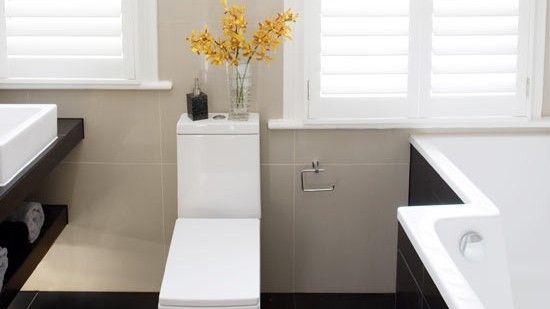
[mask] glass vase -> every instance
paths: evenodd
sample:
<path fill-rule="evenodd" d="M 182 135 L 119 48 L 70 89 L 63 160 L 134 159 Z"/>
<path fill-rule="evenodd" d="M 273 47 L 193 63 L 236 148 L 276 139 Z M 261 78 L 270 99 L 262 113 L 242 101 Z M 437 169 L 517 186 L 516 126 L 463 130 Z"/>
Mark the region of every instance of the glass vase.
<path fill-rule="evenodd" d="M 246 62 L 238 65 L 237 66 L 229 64 L 226 65 L 227 77 L 227 82 L 228 96 L 230 104 L 229 118 L 230 120 L 247 121 L 249 116 L 250 96 L 252 82 L 251 73 L 251 64 Z"/>

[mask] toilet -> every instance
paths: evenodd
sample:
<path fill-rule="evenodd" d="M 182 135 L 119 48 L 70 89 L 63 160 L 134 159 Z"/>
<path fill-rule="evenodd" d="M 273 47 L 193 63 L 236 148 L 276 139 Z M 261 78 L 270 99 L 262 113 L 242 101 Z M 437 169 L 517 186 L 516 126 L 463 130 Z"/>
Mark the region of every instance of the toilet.
<path fill-rule="evenodd" d="M 250 114 L 249 121 L 230 121 L 225 114 L 211 114 L 208 119 L 194 122 L 184 113 L 177 124 L 178 216 L 174 229 L 159 297 L 159 309 L 253 309 L 260 308 L 260 219 L 261 215 L 260 176 L 259 114 Z"/>

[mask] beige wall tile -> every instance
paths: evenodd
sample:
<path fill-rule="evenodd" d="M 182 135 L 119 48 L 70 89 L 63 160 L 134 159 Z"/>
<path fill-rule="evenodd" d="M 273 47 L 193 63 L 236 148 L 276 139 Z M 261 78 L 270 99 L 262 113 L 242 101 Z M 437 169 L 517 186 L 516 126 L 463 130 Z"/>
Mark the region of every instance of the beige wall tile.
<path fill-rule="evenodd" d="M 62 234 L 24 286 L 23 290 L 58 291 L 103 291 L 118 292 L 122 291 L 137 292 L 157 292 L 160 288 L 164 264 L 164 249 L 162 243 L 114 234 L 93 228 L 69 225 Z"/>
<path fill-rule="evenodd" d="M 407 202 L 408 166 L 404 165 L 325 165 L 327 172 L 321 175 L 317 184 L 336 182 L 336 190 L 331 193 L 303 193 L 296 184 L 297 193 L 295 206 L 296 218 L 296 240 L 295 276 L 297 292 L 320 292 L 325 293 L 342 292 L 383 293 L 393 292 L 395 285 L 395 271 L 397 228 L 396 209 Z M 297 180 L 299 170 L 308 166 L 296 166 L 295 176 Z"/>
<path fill-rule="evenodd" d="M 296 163 L 307 163 L 317 159 L 326 164 L 331 163 L 407 163 L 409 160 L 409 145 L 408 140 L 410 133 L 404 130 L 344 130 L 320 131 L 311 130 L 307 131 L 296 131 Z"/>
<path fill-rule="evenodd" d="M 5 103 L 27 103 L 28 101 L 28 92 L 23 90 L 0 90 L 0 104 Z"/>
<path fill-rule="evenodd" d="M 31 103 L 50 103 L 58 105 L 58 112 L 60 117 L 75 117 L 84 118 L 86 137 L 82 143 L 66 160 L 74 162 L 85 162 L 160 163 L 161 157 L 159 105 L 158 92 L 154 91 L 66 91 L 30 91 L 30 99 Z"/>
<path fill-rule="evenodd" d="M 201 23 L 218 20 L 223 12 L 218 0 L 158 0 L 159 20 L 162 23 L 200 22 Z"/>
<path fill-rule="evenodd" d="M 160 117 L 158 92 L 154 91 L 103 91 L 98 93 L 99 116 L 96 123 L 89 123 L 96 126 L 89 130 L 95 134 L 85 137 L 89 141 L 97 142 L 98 146 L 90 146 L 95 149 L 90 151 L 89 160 L 105 158 L 105 162 L 125 162 L 160 163 L 161 159 L 160 128 Z"/>
<path fill-rule="evenodd" d="M 160 286 L 164 257 L 163 225 L 161 173 L 159 165 L 65 163 L 59 166 L 45 183 L 43 189 L 35 195 L 35 199 L 45 203 L 69 203 L 69 225 L 65 230 L 37 271 L 30 280 L 26 288 L 44 290 L 70 290 L 99 291 L 108 290 L 131 291 L 156 291 Z"/>
<path fill-rule="evenodd" d="M 97 164 L 63 163 L 51 174 L 40 192 L 34 196 L 42 202 L 52 204 L 69 203 L 70 225 L 74 225 L 99 230 L 112 234 L 162 243 L 162 183 L 160 165 L 114 164 Z"/>
<path fill-rule="evenodd" d="M 261 114 L 262 120 L 266 121 L 270 119 L 277 119 L 283 117 L 283 111 L 282 107 L 283 103 L 283 57 L 281 49 L 275 56 L 275 60 L 269 64 L 261 63 L 257 65 L 257 80 L 256 78 L 258 98 L 257 109 Z"/>
<path fill-rule="evenodd" d="M 168 249 L 170 244 L 175 222 L 178 216 L 177 211 L 177 166 L 174 164 L 163 165 L 163 204 L 164 226 L 164 234 L 165 244 Z"/>
<path fill-rule="evenodd" d="M 262 165 L 262 205 L 261 238 L 261 265 L 262 291 L 271 292 L 294 292 L 294 236 L 293 179 L 294 169 L 292 165 Z"/>
<path fill-rule="evenodd" d="M 264 164 L 292 164 L 294 159 L 294 131 L 278 130 L 268 130 L 266 122 L 261 122 L 261 137 L 260 141 L 261 145 L 261 162 Z"/>

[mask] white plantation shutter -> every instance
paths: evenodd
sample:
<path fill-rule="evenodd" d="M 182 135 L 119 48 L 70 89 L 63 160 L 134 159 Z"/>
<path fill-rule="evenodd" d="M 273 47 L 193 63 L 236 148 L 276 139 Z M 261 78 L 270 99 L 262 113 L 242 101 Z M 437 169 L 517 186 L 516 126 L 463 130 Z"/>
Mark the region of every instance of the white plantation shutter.
<path fill-rule="evenodd" d="M 524 116 L 526 112 L 527 63 L 529 55 L 530 25 L 529 0 L 321 0 L 305 2 L 308 10 L 306 35 L 308 42 L 306 53 L 307 68 L 308 119 L 376 118 L 421 118 L 440 117 L 453 118 L 497 116 Z"/>
<path fill-rule="evenodd" d="M 134 78 L 134 60 L 133 41 L 134 32 L 131 24 L 134 17 L 131 1 L 121 0 L 0 0 L 3 9 L 0 14 L 2 25 L 0 32 L 1 45 L 5 48 L 3 56 L 4 61 L 0 75 L 5 78 L 15 79 L 90 80 L 107 80 L 130 79 Z"/>
<path fill-rule="evenodd" d="M 521 97 L 524 93 L 525 80 L 520 61 L 522 51 L 520 32 L 520 0 L 433 0 L 433 21 L 431 59 L 431 91 L 432 101 L 428 107 L 428 113 L 437 116 L 463 115 L 482 116 L 513 116 L 522 114 Z"/>
<path fill-rule="evenodd" d="M 312 51 L 315 50 L 314 61 L 319 61 L 318 65 L 312 63 L 313 73 L 310 82 L 311 90 L 317 90 L 313 97 L 320 102 L 319 108 L 312 110 L 316 117 L 346 117 L 348 112 L 352 109 L 355 116 L 368 116 L 384 117 L 402 111 L 407 99 L 408 85 L 409 39 L 409 0 L 320 0 L 319 16 L 320 20 L 318 41 Z"/>

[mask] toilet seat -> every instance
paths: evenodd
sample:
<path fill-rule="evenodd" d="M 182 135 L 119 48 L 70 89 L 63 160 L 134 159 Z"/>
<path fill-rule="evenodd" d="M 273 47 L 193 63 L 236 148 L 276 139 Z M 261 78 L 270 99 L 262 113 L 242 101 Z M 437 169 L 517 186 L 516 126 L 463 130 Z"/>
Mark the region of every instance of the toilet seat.
<path fill-rule="evenodd" d="M 177 219 L 173 234 L 159 298 L 159 308 L 207 308 L 211 309 L 230 307 L 234 309 L 241 308 L 246 309 L 259 308 L 260 294 L 260 219 Z"/>

